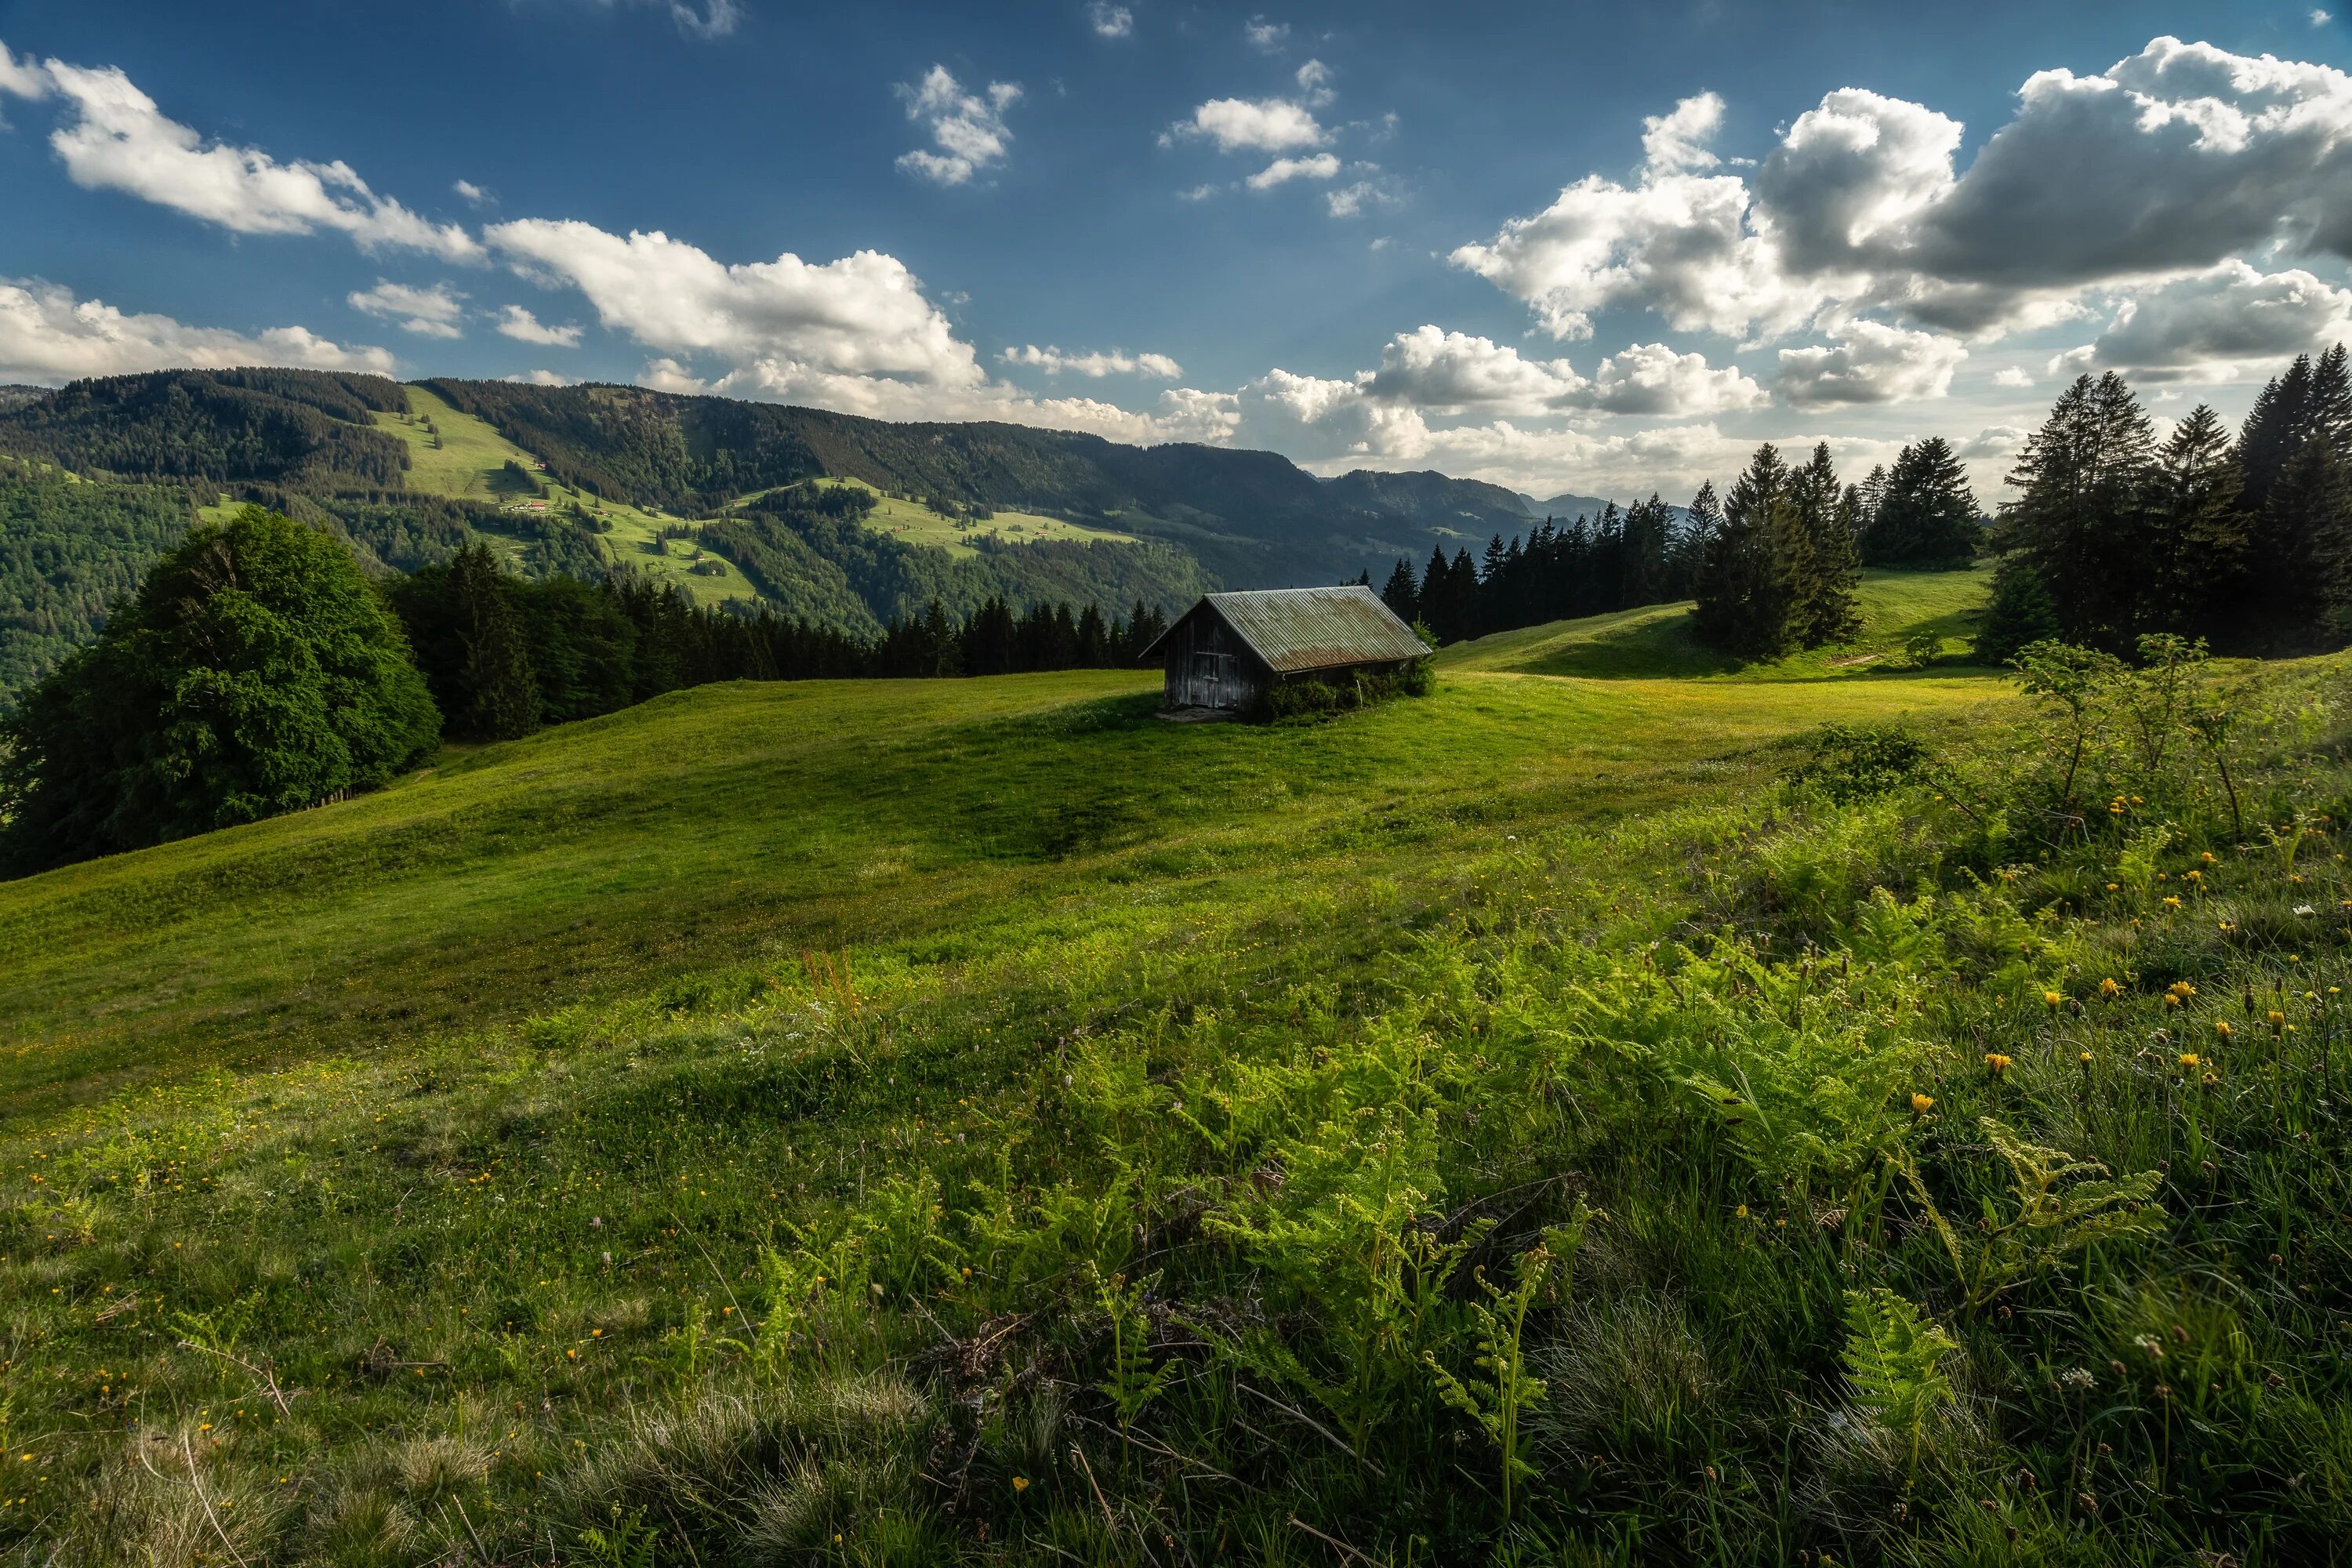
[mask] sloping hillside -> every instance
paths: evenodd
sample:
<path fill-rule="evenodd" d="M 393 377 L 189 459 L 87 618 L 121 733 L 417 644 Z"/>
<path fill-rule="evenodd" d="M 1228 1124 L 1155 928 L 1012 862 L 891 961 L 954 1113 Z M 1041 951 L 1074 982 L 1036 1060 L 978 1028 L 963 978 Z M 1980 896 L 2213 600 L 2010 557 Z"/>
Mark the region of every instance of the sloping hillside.
<path fill-rule="evenodd" d="M 0 887 L 0 1393 L 13 1468 L 0 1547 L 29 1563 L 992 1563 L 1290 1561 L 1488 1562 L 1531 1540 L 1643 1542 L 1624 1558 L 1760 1567 L 1794 1559 L 2140 1565 L 2213 1552 L 2324 1562 L 2342 1509 L 2323 1487 L 2350 1376 L 2333 1350 L 2352 1264 L 2330 1239 L 2352 1199 L 2338 1092 L 2352 897 L 2336 848 L 2351 753 L 2339 660 L 2230 672 L 2231 799 L 2196 745 L 2095 744 L 2078 777 L 1997 677 L 1965 670 L 1838 680 L 1583 679 L 1454 668 L 1430 698 L 1297 727 L 1157 723 L 1147 675 L 712 687 L 469 754 L 376 795 Z M 1820 722 L 1902 721 L 1860 751 L 1793 743 Z"/>
<path fill-rule="evenodd" d="M 1991 590 L 1990 568 L 1949 573 L 1865 571 L 1857 595 L 1863 629 L 1850 640 L 1765 664 L 1742 664 L 1702 644 L 1691 630 L 1690 603 L 1644 606 L 1587 618 L 1500 633 L 1449 647 L 1439 657 L 1446 668 L 1606 679 L 1672 677 L 1778 680 L 1905 671 L 1916 662 L 1909 646 L 1914 637 L 1934 638 L 1936 663 L 1966 662 L 1975 625 Z"/>

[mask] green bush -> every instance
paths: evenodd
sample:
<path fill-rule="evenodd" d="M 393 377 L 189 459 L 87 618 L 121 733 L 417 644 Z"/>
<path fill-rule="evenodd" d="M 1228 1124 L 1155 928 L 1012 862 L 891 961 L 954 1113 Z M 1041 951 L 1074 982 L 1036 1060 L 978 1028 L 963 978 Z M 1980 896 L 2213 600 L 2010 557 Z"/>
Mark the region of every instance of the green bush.
<path fill-rule="evenodd" d="M 1335 679 L 1315 677 L 1275 681 L 1267 687 L 1260 705 L 1260 717 L 1274 721 L 1311 719 L 1366 709 L 1400 696 L 1426 697 L 1434 685 L 1433 660 L 1426 657 L 1411 661 L 1397 670 L 1355 670 Z"/>

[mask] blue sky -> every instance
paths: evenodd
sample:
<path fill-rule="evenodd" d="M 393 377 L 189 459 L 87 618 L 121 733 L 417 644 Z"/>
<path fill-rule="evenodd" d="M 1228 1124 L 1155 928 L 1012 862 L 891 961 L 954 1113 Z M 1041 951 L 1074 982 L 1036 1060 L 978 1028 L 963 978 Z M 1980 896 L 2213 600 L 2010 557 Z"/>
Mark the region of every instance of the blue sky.
<path fill-rule="evenodd" d="M 2342 20 L 2305 6 L 1789 5 L 1203 6 L 1153 2 L 789 6 L 777 0 L 427 0 L 395 7 L 0 0 L 0 378 L 45 382 L 167 364 L 275 361 L 429 374 L 606 380 L 803 402 L 894 417 L 1003 417 L 1139 439 L 1270 446 L 1318 468 L 1435 467 L 1528 489 L 1681 494 L 1762 439 L 1828 440 L 1854 469 L 1927 433 L 1951 437 L 1990 493 L 2020 435 L 2079 369 L 2124 368 L 2164 416 L 2207 399 L 2232 416 L 2283 358 L 2352 331 L 2352 48 Z"/>

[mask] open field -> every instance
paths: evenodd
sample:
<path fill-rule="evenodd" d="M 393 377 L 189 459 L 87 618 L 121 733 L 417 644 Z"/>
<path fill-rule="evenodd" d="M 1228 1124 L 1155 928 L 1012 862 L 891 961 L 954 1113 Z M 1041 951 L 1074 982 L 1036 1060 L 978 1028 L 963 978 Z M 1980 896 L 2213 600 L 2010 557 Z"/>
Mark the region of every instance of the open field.
<path fill-rule="evenodd" d="M 983 536 L 1012 543 L 1034 543 L 1047 541 L 1135 542 L 1132 535 L 1077 524 L 1057 518 L 1013 510 L 998 510 L 987 521 L 961 521 L 943 516 L 922 504 L 885 494 L 863 481 L 852 479 L 818 481 L 824 486 L 858 488 L 877 496 L 877 505 L 865 520 L 866 526 L 901 542 L 941 549 L 959 558 L 975 555 L 970 541 Z"/>
<path fill-rule="evenodd" d="M 688 540 L 660 540 L 658 529 L 686 521 L 658 510 L 590 496 L 548 480 L 538 459 L 505 438 L 486 423 L 457 409 L 423 386 L 409 385 L 409 417 L 378 412 L 373 417 L 377 427 L 400 437 L 410 448 L 409 487 L 425 493 L 505 506 L 522 505 L 542 499 L 548 510 L 578 509 L 611 525 L 608 531 L 596 536 L 604 558 L 679 588 L 700 605 L 758 597 L 755 590 L 728 563 L 717 562 L 722 575 L 697 574 L 689 569 L 702 554 Z M 517 462 L 545 491 L 543 498 L 530 496 L 506 477 L 506 463 Z"/>
<path fill-rule="evenodd" d="M 1145 672 L 701 688 L 520 742 L 465 752 L 381 795 L 6 885 L 0 883 L 0 1426 L 11 1460 L 0 1546 L 7 1563 L 381 1564 L 1729 1563 L 2124 1563 L 2317 1562 L 2352 1521 L 2352 1368 L 2336 1352 L 2352 1296 L 2352 1127 L 2344 1121 L 2352 897 L 2336 826 L 2352 809 L 2343 659 L 2224 672 L 2242 719 L 2227 804 L 2200 752 L 2094 746 L 2082 832 L 2039 838 L 2050 750 L 2007 680 L 1980 669 L 1683 679 L 1641 671 L 1613 617 L 1449 652 L 1433 695 L 1318 724 L 1162 725 Z M 1903 722 L 1936 753 L 1932 773 L 1789 782 L 1820 724 Z M 1963 611 L 1973 584 L 1874 580 L 1874 638 Z M 1616 640 L 1605 679 L 1477 666 L 1566 656 Z M 2016 1228 L 2017 1184 L 2040 1179 L 2060 1218 Z M 1505 1426 L 1480 1358 L 1523 1372 Z"/>
<path fill-rule="evenodd" d="M 1966 660 L 1974 619 L 1990 592 L 1990 569 L 1951 573 L 1865 572 L 1860 595 L 1863 631 L 1847 644 L 1801 652 L 1771 664 L 1740 665 L 1701 645 L 1690 632 L 1691 603 L 1647 606 L 1588 618 L 1501 633 L 1446 650 L 1441 659 L 1448 668 L 1605 679 L 1666 675 L 1686 679 L 1719 678 L 1750 681 L 1877 676 L 1903 668 L 1904 644 L 1916 634 L 1938 638 L 1937 666 Z"/>
<path fill-rule="evenodd" d="M 1955 714 L 2002 695 L 1992 681 L 1964 676 L 1724 691 L 1665 681 L 1610 685 L 1484 675 L 1446 682 L 1438 697 L 1333 728 L 1167 727 L 1150 719 L 1159 683 L 1149 674 L 1078 672 L 977 682 L 832 682 L 699 688 L 538 738 L 458 755 L 426 775 L 372 797 L 1 886 L 0 1104 L 20 1110 L 135 1079 L 320 1048 L 341 1049 L 609 995 L 662 974 L 845 943 L 964 952 L 1019 936 L 1038 907 L 1125 924 L 1143 880 L 1151 927 L 1183 921 L 1189 905 L 1266 895 L 1311 862 L 1349 884 L 1396 873 L 1381 847 L 1446 821 L 1580 823 L 1676 800 L 1772 763 L 1757 747 L 1822 721 Z"/>

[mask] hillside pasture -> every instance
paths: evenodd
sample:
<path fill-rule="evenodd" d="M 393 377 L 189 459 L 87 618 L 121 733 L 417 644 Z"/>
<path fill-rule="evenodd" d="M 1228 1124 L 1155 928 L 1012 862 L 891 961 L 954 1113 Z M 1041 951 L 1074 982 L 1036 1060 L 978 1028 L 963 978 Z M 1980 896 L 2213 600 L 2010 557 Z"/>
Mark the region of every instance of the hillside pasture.
<path fill-rule="evenodd" d="M 1865 571 L 1857 595 L 1863 628 L 1853 639 L 1765 663 L 1743 664 L 1701 644 L 1692 630 L 1690 602 L 1649 606 L 1500 633 L 1446 648 L 1439 658 L 1445 668 L 1604 679 L 1678 678 L 1764 681 L 1882 676 L 1907 666 L 1905 644 L 1916 635 L 1937 638 L 1938 665 L 1966 662 L 1974 617 L 1990 595 L 1990 570 L 1945 573 Z"/>
<path fill-rule="evenodd" d="M 379 795 L 0 886 L 0 1105 L 22 1112 L 152 1078 L 427 1036 L 638 988 L 660 977 L 808 947 L 856 947 L 933 961 L 1103 923 L 1163 935 L 1196 910 L 1276 897 L 1297 877 L 1355 887 L 1425 866 L 1423 840 L 1449 824 L 1556 826 L 1684 799 L 1772 768 L 1775 742 L 1825 720 L 1957 715 L 2003 694 L 1996 683 L 1961 674 L 1782 689 L 1466 673 L 1442 680 L 1437 694 L 1323 727 L 1171 726 L 1156 722 L 1157 679 L 1144 673 L 1076 672 L 981 680 L 739 684 L 678 692 L 605 718 L 449 757 L 438 768 Z"/>
<path fill-rule="evenodd" d="M 985 520 L 959 520 L 945 516 L 921 502 L 887 494 L 856 479 L 830 479 L 815 481 L 822 488 L 858 488 L 876 497 L 876 507 L 864 520 L 866 528 L 907 544 L 940 549 L 961 559 L 977 554 L 971 542 L 984 537 L 1006 543 L 1033 543 L 1049 541 L 1072 541 L 1113 543 L 1135 543 L 1134 535 L 1079 524 L 1059 518 L 1018 510 L 1000 510 Z"/>
<path fill-rule="evenodd" d="M 657 583 L 677 587 L 699 605 L 757 598 L 756 592 L 731 565 L 716 574 L 697 574 L 690 569 L 702 556 L 688 541 L 661 539 L 659 530 L 686 521 L 660 510 L 597 498 L 551 481 L 538 458 L 501 436 L 489 425 L 456 408 L 424 386 L 407 385 L 408 416 L 379 412 L 373 416 L 377 427 L 402 437 L 409 448 L 408 485 L 422 492 L 508 507 L 530 507 L 557 514 L 576 510 L 609 526 L 595 536 L 599 552 L 611 563 L 642 573 Z M 505 465 L 512 461 L 524 470 L 541 494 L 518 485 Z"/>

